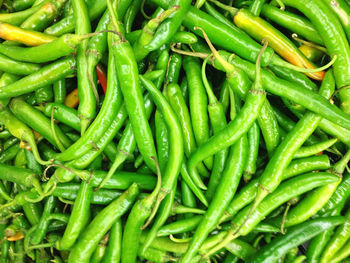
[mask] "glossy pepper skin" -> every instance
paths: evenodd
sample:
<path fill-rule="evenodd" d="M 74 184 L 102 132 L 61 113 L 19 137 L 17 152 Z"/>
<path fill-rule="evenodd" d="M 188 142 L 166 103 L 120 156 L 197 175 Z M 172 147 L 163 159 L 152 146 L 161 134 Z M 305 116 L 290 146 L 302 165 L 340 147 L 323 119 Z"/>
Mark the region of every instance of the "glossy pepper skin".
<path fill-rule="evenodd" d="M 311 22 L 314 25 L 318 32 L 322 32 L 321 36 L 330 56 L 338 55 L 337 59 L 333 66 L 334 70 L 334 74 L 337 86 L 338 89 L 350 85 L 350 50 L 346 36 L 341 24 L 337 18 L 335 13 L 328 7 L 324 1 L 309 1 L 305 3 L 301 1 L 288 0 L 283 2 L 301 11 Z M 350 93 L 349 89 L 344 89 L 340 91 L 341 107 L 348 115 L 350 112 L 350 102 L 349 104 Z"/>
<path fill-rule="evenodd" d="M 316 67 L 309 61 L 287 37 L 277 30 L 270 24 L 266 21 L 260 18 L 261 17 L 256 17 L 247 10 L 241 9 L 235 14 L 234 18 L 234 22 L 238 27 L 242 29 L 255 39 L 260 42 L 263 38 L 267 40 L 269 44 L 269 46 L 275 50 L 275 52 L 282 56 L 284 59 L 297 66 L 312 69 Z M 324 76 L 325 72 L 321 72 L 311 73 L 307 73 L 308 76 L 314 79 L 318 80 L 322 80 Z"/>
<path fill-rule="evenodd" d="M 285 254 L 290 249 L 310 239 L 314 236 L 321 232 L 326 230 L 332 227 L 344 223 L 344 217 L 331 217 L 325 218 L 315 219 L 297 226 L 288 230 L 288 233 L 280 236 L 261 250 L 254 255 L 248 262 L 277 262 L 279 258 Z"/>

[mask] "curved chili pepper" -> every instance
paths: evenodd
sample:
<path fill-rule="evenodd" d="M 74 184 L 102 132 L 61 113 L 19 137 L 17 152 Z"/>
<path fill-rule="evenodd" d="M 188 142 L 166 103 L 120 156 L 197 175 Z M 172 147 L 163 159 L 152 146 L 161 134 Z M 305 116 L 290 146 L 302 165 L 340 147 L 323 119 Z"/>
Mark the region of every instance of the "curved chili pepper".
<path fill-rule="evenodd" d="M 144 104 L 140 87 L 138 72 L 136 62 L 130 45 L 124 38 L 123 30 L 117 19 L 116 14 L 112 14 L 112 7 L 108 7 L 111 14 L 114 29 L 120 34 L 119 36 L 115 35 L 112 36 L 114 45 L 112 51 L 116 61 L 116 68 L 118 79 L 124 99 L 125 105 L 135 136 L 138 148 L 144 158 L 145 163 L 154 171 L 156 170 L 151 156 L 156 157 L 156 152 L 150 128 L 146 118 Z M 125 70 L 127 66 L 129 70 Z"/>
<path fill-rule="evenodd" d="M 40 7 L 40 9 L 27 18 L 20 26 L 21 28 L 33 30 L 37 31 L 41 31 L 43 30 L 50 24 L 59 16 L 60 12 L 64 5 L 66 1 L 67 0 L 56 0 L 58 1 L 54 1 L 46 3 Z"/>
<path fill-rule="evenodd" d="M 149 21 L 143 28 L 140 35 L 133 45 L 133 48 L 135 56 L 136 61 L 140 61 L 147 56 L 150 51 L 146 46 L 148 44 L 152 41 L 154 33 L 155 33 L 158 27 L 161 27 L 161 23 L 165 20 L 170 16 L 176 13 L 179 8 L 178 6 L 174 6 L 174 7 L 163 12 L 161 14 L 154 18 Z M 126 33 L 128 33 L 127 30 Z"/>
<path fill-rule="evenodd" d="M 142 1 L 140 0 L 133 0 L 128 7 L 128 8 L 125 13 L 123 20 L 124 28 L 125 28 L 125 32 L 128 33 L 130 32 L 135 18 L 140 9 Z M 119 3 L 118 4 L 119 6 Z"/>
<path fill-rule="evenodd" d="M 99 140 L 104 134 L 104 133 L 112 123 L 120 108 L 122 104 L 122 100 L 121 87 L 117 79 L 115 66 L 110 68 L 108 72 L 108 85 L 107 90 L 106 97 L 100 110 L 97 116 L 89 127 L 80 139 L 63 152 L 61 154 L 57 155 L 56 159 L 63 161 L 67 161 L 75 159 L 82 156 L 90 150 L 94 146 L 90 143 L 92 142 L 96 144 Z M 109 64 L 111 65 L 115 65 L 114 58 L 111 58 Z M 82 118 L 80 122 L 81 124 Z"/>
<path fill-rule="evenodd" d="M 250 213 L 252 206 L 248 206 L 235 216 L 233 220 L 234 224 L 233 228 L 229 232 L 224 240 L 217 246 L 207 253 L 208 256 L 225 245 L 228 241 L 233 239 L 240 235 L 244 235 L 250 232 L 255 225 L 260 222 L 262 218 L 273 210 L 274 208 L 300 194 L 320 186 L 335 182 L 339 180 L 338 176 L 328 173 L 312 173 L 310 174 L 306 174 L 295 177 L 281 184 L 278 189 L 266 197 L 254 211 Z"/>
<path fill-rule="evenodd" d="M 269 23 L 258 17 L 255 17 L 250 13 L 246 10 L 242 9 L 236 13 L 234 17 L 234 21 L 237 26 L 245 31 L 259 41 L 260 41 L 264 38 L 268 41 L 270 46 L 280 55 L 288 61 L 297 66 L 312 69 L 316 67 L 309 61 L 307 59 L 288 38 L 272 27 Z M 316 73 L 305 73 L 310 77 L 317 80 L 322 80 L 324 76 L 325 72 L 318 72 Z"/>
<path fill-rule="evenodd" d="M 73 206 L 72 212 L 66 228 L 62 238 L 59 242 L 59 248 L 62 250 L 67 250 L 71 248 L 74 244 L 78 238 L 81 232 L 88 223 L 90 218 L 90 205 L 91 197 L 93 190 L 92 185 L 88 182 L 82 181 L 80 188 Z"/>
<path fill-rule="evenodd" d="M 345 214 L 345 222 L 335 230 L 334 234 L 324 249 L 324 250 L 320 259 L 320 262 L 323 263 L 331 261 L 331 259 L 337 255 L 337 253 L 350 238 L 350 211 L 349 208 Z"/>
<path fill-rule="evenodd" d="M 46 34 L 58 36 L 68 33 L 74 32 L 75 24 L 74 17 L 73 19 L 73 14 L 70 14 L 66 17 L 65 17 L 60 21 L 48 28 L 44 31 Z M 100 16 L 106 9 L 106 0 L 95 1 L 93 0 L 87 0 L 87 4 L 90 20 L 93 20 Z M 118 16 L 123 17 L 126 11 L 126 10 L 130 4 L 130 0 L 122 0 L 118 1 Z"/>
<path fill-rule="evenodd" d="M 45 115 L 36 109 L 27 104 L 26 102 L 18 98 L 14 99 L 10 103 L 10 108 L 13 114 L 22 121 L 26 124 L 31 127 L 49 141 L 52 145 L 57 146 L 55 138 L 54 140 L 54 135 L 51 130 L 51 124 L 49 119 L 47 119 Z M 57 125 L 54 125 L 55 129 L 55 133 L 56 133 L 58 137 L 60 142 L 66 147 L 72 143 L 70 141 L 61 130 Z M 32 149 L 35 149 L 31 142 L 29 140 Z"/>
<path fill-rule="evenodd" d="M 56 205 L 57 201 L 57 199 L 53 196 L 49 196 L 46 201 L 44 208 L 43 213 L 37 226 L 36 227 L 35 231 L 32 233 L 31 238 L 31 243 L 35 245 L 41 243 L 45 236 L 48 227 L 48 223 L 47 219 L 53 211 Z"/>
<path fill-rule="evenodd" d="M 110 231 L 110 235 L 106 252 L 102 262 L 105 263 L 116 263 L 120 261 L 121 254 L 122 234 L 122 223 L 120 219 L 113 224 L 113 225 Z"/>
<path fill-rule="evenodd" d="M 163 199 L 167 197 L 166 203 L 172 203 L 172 196 L 175 191 L 177 178 L 181 167 L 183 156 L 183 140 L 181 127 L 171 107 L 162 95 L 151 82 L 141 76 L 140 78 L 145 87 L 150 93 L 156 105 L 162 113 L 169 132 L 169 155 L 168 162 L 164 170 L 164 175 L 162 179 L 162 186 L 157 198 L 155 206 L 152 212 L 153 216 L 158 208 Z M 154 238 L 155 238 L 157 230 L 163 225 L 170 212 L 168 208 L 166 209 L 162 209 L 158 215 L 156 221 L 151 230 L 147 238 L 147 242 L 143 245 L 142 250 L 146 249 Z"/>
<path fill-rule="evenodd" d="M 139 249 L 139 239 L 142 232 L 145 221 L 148 219 L 152 212 L 152 208 L 156 201 L 157 197 L 160 193 L 162 184 L 161 179 L 161 174 L 159 166 L 158 167 L 157 176 L 158 180 L 157 184 L 152 193 L 148 196 L 136 202 L 131 211 L 129 215 L 124 228 L 122 246 L 122 251 L 121 262 L 136 262 L 138 247 Z"/>
<path fill-rule="evenodd" d="M 299 35 L 304 37 L 308 40 L 315 43 L 323 45 L 323 41 L 321 37 L 311 22 L 303 17 L 285 10 L 282 10 L 274 6 L 265 4 L 262 9 L 261 12 L 262 15 L 272 21 L 282 26 Z"/>
<path fill-rule="evenodd" d="M 288 250 L 310 239 L 317 234 L 330 228 L 343 223 L 345 218 L 341 217 L 330 217 L 328 218 L 324 218 L 316 219 L 309 221 L 290 229 L 285 235 L 281 235 L 254 255 L 247 261 L 251 263 L 256 262 L 277 262 L 279 258 L 285 254 Z M 279 253 L 272 253 L 272 251 L 277 252 Z"/>
<path fill-rule="evenodd" d="M 334 70 L 334 75 L 338 89 L 349 85 L 350 81 L 349 75 L 344 72 L 350 72 L 350 49 L 343 29 L 340 22 L 330 8 L 322 1 L 309 1 L 305 3 L 299 0 L 295 1 L 286 0 L 288 1 L 282 1 L 287 5 L 294 7 L 301 11 L 305 16 L 309 18 L 319 33 L 322 32 L 321 36 L 328 51 L 330 56 L 336 54 L 339 56 L 333 66 Z M 350 89 L 344 89 L 340 91 L 341 106 L 347 114 L 350 112 L 350 103 L 348 103 L 350 95 Z"/>
<path fill-rule="evenodd" d="M 66 34 L 48 43 L 33 47 L 22 47 L 0 44 L 0 53 L 1 53 L 11 58 L 19 61 L 39 63 L 47 62 L 52 61 L 67 55 L 71 54 L 76 48 L 79 43 L 84 40 L 90 37 L 90 34 L 84 35 Z"/>
<path fill-rule="evenodd" d="M 21 11 L 31 7 L 34 4 L 35 0 L 18 0 L 13 2 L 13 6 L 16 11 Z"/>
<path fill-rule="evenodd" d="M 3 22 L 8 23 L 12 25 L 18 26 L 19 25 L 30 16 L 39 10 L 44 4 L 43 2 L 42 4 L 35 6 L 32 7 L 22 11 L 11 13 L 4 13 L 0 14 L 0 21 Z"/>
<path fill-rule="evenodd" d="M 69 261 L 73 263 L 78 262 L 88 262 L 96 246 L 100 240 L 117 220 L 130 208 L 136 197 L 139 192 L 139 190 L 136 184 L 133 184 L 121 196 L 110 204 L 99 213 L 91 222 L 86 228 L 80 237 L 78 241 L 71 251 L 69 257 Z M 100 229 L 98 233 L 96 233 L 96 229 Z"/>
<path fill-rule="evenodd" d="M 151 42 L 144 47 L 150 50 L 155 50 L 162 46 L 162 45 L 167 43 L 173 36 L 178 29 L 187 13 L 191 5 L 191 1 L 187 0 L 175 0 L 170 2 L 168 7 L 179 6 L 178 10 L 176 11 L 161 24 L 155 33 L 154 37 Z"/>
<path fill-rule="evenodd" d="M 30 147 L 33 153 L 35 158 L 40 164 L 45 165 L 49 164 L 51 162 L 49 161 L 43 161 L 40 156 L 36 143 L 32 130 L 23 123 L 12 114 L 9 110 L 5 109 L 5 110 L 0 111 L 0 121 L 5 124 L 5 125 L 12 135 L 21 140 L 29 144 Z"/>
<path fill-rule="evenodd" d="M 0 57 L 0 70 L 13 74 L 20 75 L 27 75 L 32 74 L 36 72 L 40 69 L 40 66 L 37 64 L 25 62 L 21 62 L 13 60 L 1 54 Z"/>
<path fill-rule="evenodd" d="M 33 187 L 37 190 L 39 194 L 42 194 L 41 186 L 39 180 L 35 174 L 30 170 L 22 168 L 15 167 L 3 164 L 0 164 L 0 167 L 2 180 L 8 180 L 8 181 L 16 183 L 25 187 Z"/>
<path fill-rule="evenodd" d="M 29 93 L 37 89 L 53 83 L 54 82 L 73 73 L 75 65 L 75 59 L 71 57 L 67 57 L 57 61 L 44 67 L 33 73 L 17 81 L 12 84 L 0 88 L 0 99 L 7 98 L 17 96 Z"/>

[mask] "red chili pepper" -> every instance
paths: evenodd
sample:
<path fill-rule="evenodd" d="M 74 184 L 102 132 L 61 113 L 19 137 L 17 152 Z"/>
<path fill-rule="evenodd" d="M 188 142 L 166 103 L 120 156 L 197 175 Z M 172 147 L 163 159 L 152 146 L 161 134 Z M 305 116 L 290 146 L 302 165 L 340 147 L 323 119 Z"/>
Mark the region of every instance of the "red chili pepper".
<path fill-rule="evenodd" d="M 106 94 L 107 83 L 106 74 L 103 68 L 100 64 L 97 64 L 96 69 L 97 75 L 99 82 L 100 83 L 105 94 Z"/>

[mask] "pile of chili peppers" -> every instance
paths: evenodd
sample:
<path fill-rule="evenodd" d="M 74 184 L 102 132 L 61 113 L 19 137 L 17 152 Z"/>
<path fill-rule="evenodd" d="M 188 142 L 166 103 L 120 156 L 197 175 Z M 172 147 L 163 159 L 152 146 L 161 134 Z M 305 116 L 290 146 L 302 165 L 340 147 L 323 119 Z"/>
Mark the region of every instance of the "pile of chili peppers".
<path fill-rule="evenodd" d="M 350 262 L 350 175 L 348 166 L 350 155 L 350 0 L 342 0 L 84 0 L 0 0 L 0 263 L 42 262 L 95 263 L 172 262 L 327 263 Z"/>

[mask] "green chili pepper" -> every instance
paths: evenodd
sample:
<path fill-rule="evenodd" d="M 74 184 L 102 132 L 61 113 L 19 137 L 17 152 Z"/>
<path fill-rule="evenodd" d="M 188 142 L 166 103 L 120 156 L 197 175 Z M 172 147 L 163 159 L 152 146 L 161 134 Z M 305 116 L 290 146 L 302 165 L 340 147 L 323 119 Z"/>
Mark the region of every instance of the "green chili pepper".
<path fill-rule="evenodd" d="M 88 40 L 84 40 L 78 45 L 77 54 L 77 80 L 79 100 L 78 115 L 81 120 L 81 134 L 83 135 L 88 127 L 90 123 L 96 114 L 96 99 L 94 95 L 91 82 L 88 77 L 87 60 L 86 54 L 88 42 Z M 87 34 L 91 32 L 91 27 L 87 9 L 85 2 L 81 0 L 72 1 L 73 14 L 75 22 L 75 30 L 76 34 Z"/>
<path fill-rule="evenodd" d="M 116 14 L 112 12 L 112 8 L 109 4 L 109 10 L 111 13 L 113 27 L 120 35 L 118 36 L 114 34 L 112 37 L 114 43 L 112 52 L 116 62 L 116 68 L 118 79 L 124 99 L 126 109 L 134 132 L 137 145 L 141 154 L 143 155 L 145 163 L 155 172 L 155 165 L 150 156 L 157 157 L 155 148 L 150 128 L 146 118 L 144 104 L 140 87 L 136 62 L 130 44 L 126 41 L 124 41 L 124 35 L 123 30 L 117 19 Z M 125 70 L 127 66 L 129 70 Z"/>
<path fill-rule="evenodd" d="M 125 13 L 123 21 L 123 23 L 125 26 L 125 32 L 127 33 L 131 32 L 132 26 L 132 25 L 137 14 L 139 12 L 142 1 L 140 0 L 132 0 L 128 8 Z"/>
<path fill-rule="evenodd" d="M 38 31 L 42 31 L 49 25 L 59 16 L 60 12 L 64 5 L 66 1 L 67 0 L 60 0 L 56 1 L 53 1 L 43 4 L 40 9 L 27 18 L 22 24 L 21 22 L 21 28 L 33 30 Z"/>
<path fill-rule="evenodd" d="M 348 209 L 347 213 L 346 211 L 345 217 L 346 221 L 340 226 L 335 230 L 334 234 L 324 249 L 324 250 L 320 259 L 320 262 L 324 263 L 327 262 L 331 261 L 332 258 L 337 255 L 337 251 L 339 251 L 347 241 L 350 237 L 350 210 Z"/>
<path fill-rule="evenodd" d="M 62 250 L 67 250 L 73 247 L 74 244 L 78 238 L 81 232 L 85 227 L 88 223 L 90 218 L 90 202 L 93 189 L 90 183 L 82 181 L 76 200 L 74 203 L 73 209 L 68 223 L 65 231 L 62 238 L 59 242 L 59 248 Z"/>
<path fill-rule="evenodd" d="M 201 68 L 199 62 L 196 58 L 190 57 L 186 57 L 184 60 L 184 67 L 186 74 L 188 82 L 189 92 L 189 101 L 191 118 L 193 130 L 196 141 L 199 146 L 206 142 L 209 138 L 209 126 L 207 109 L 208 105 L 207 101 L 207 97 L 201 76 Z M 212 167 L 213 161 L 212 157 L 205 160 L 206 165 L 210 170 Z"/>
<path fill-rule="evenodd" d="M 4 13 L 0 14 L 0 20 L 1 22 L 5 22 L 14 25 L 19 25 L 30 16 L 40 9 L 43 5 L 43 2 L 42 4 L 35 6 L 32 7 L 25 10 L 13 13 Z"/>
<path fill-rule="evenodd" d="M 100 263 L 104 257 L 105 252 L 107 247 L 107 243 L 109 242 L 109 233 L 102 238 L 98 244 L 96 249 L 91 257 L 91 262 L 96 263 Z"/>
<path fill-rule="evenodd" d="M 68 57 L 57 61 L 44 67 L 33 73 L 11 84 L 4 87 L 0 88 L 0 99 L 8 98 L 25 94 L 29 93 L 37 89 L 53 83 L 58 80 L 71 74 L 74 72 L 75 63 L 75 59 L 72 57 Z"/>
<path fill-rule="evenodd" d="M 298 158 L 307 157 L 313 155 L 314 155 L 328 149 L 338 141 L 337 138 L 333 138 L 335 139 L 330 139 L 310 146 L 306 146 L 299 148 L 296 153 L 295 152 L 294 158 Z"/>
<path fill-rule="evenodd" d="M 249 8 L 249 11 L 255 16 L 259 16 L 264 4 L 267 1 L 265 0 L 254 0 L 251 4 Z"/>
<path fill-rule="evenodd" d="M 13 115 L 9 110 L 5 109 L 0 112 L 0 121 L 5 124 L 6 128 L 7 127 L 11 134 L 25 143 L 28 143 L 33 153 L 35 158 L 40 164 L 45 165 L 49 164 L 51 162 L 49 161 L 43 161 L 40 156 L 36 143 L 33 133 L 29 127 L 28 127 Z M 12 101 L 11 104 L 12 106 Z"/>
<path fill-rule="evenodd" d="M 174 7 L 168 10 L 163 12 L 158 16 L 157 17 L 152 19 L 144 26 L 140 35 L 133 45 L 133 48 L 135 56 L 136 61 L 140 61 L 147 56 L 150 51 L 145 47 L 145 46 L 151 42 L 154 34 L 161 23 L 171 15 L 176 12 L 179 8 L 178 6 L 174 6 Z M 126 29 L 126 33 L 128 33 L 127 31 Z"/>
<path fill-rule="evenodd" d="M 246 98 L 244 107 L 243 107 L 234 120 L 231 121 L 226 127 L 219 131 L 216 135 L 212 136 L 209 140 L 197 148 L 197 150 L 193 153 L 191 155 L 188 162 L 188 167 L 191 175 L 193 179 L 200 187 L 205 188 L 198 177 L 196 169 L 197 164 L 202 160 L 219 151 L 231 145 L 237 141 L 241 136 L 247 132 L 256 119 L 258 115 L 259 111 L 265 100 L 266 96 L 260 84 L 260 82 L 256 82 L 249 93 Z"/>
<path fill-rule="evenodd" d="M 34 47 L 27 47 L 11 46 L 3 44 L 0 44 L 0 53 L 6 56 L 19 61 L 39 63 L 47 62 L 55 60 L 62 57 L 70 54 L 76 50 L 77 45 L 90 36 L 89 34 L 83 35 L 65 34 L 49 43 L 41 45 Z M 38 68 L 34 69 L 32 73 L 38 70 Z"/>
<path fill-rule="evenodd" d="M 252 229 L 256 225 L 269 213 L 283 203 L 302 193 L 309 191 L 314 188 L 338 181 L 340 179 L 332 173 L 314 173 L 301 175 L 293 178 L 281 184 L 274 192 L 267 196 L 253 212 L 250 212 L 252 206 L 248 206 L 245 208 L 233 218 L 234 225 L 233 226 L 223 241 L 205 255 L 208 256 L 227 244 L 227 242 L 237 237 L 238 236 L 248 234 Z"/>
<path fill-rule="evenodd" d="M 191 5 L 191 1 L 187 0 L 174 0 L 168 3 L 170 8 L 171 7 L 178 6 L 178 10 L 175 12 L 163 22 L 162 23 L 157 30 L 151 42 L 147 44 L 145 48 L 149 49 L 150 50 L 155 50 L 159 48 L 163 45 L 170 41 L 170 40 L 178 29 L 187 13 Z"/>
<path fill-rule="evenodd" d="M 339 251 L 338 249 L 338 253 L 331 259 L 330 263 L 334 263 L 339 262 L 342 260 L 347 260 L 350 254 L 350 241 L 348 241 Z"/>
<path fill-rule="evenodd" d="M 265 4 L 262 8 L 261 13 L 263 16 L 276 23 L 288 29 L 292 32 L 296 33 L 301 36 L 305 37 L 308 40 L 313 42 L 317 44 L 323 44 L 323 40 L 311 22 L 303 17 L 293 13 L 278 8 L 271 5 Z"/>
<path fill-rule="evenodd" d="M 151 82 L 141 76 L 139 77 L 151 95 L 156 105 L 160 110 L 163 116 L 169 132 L 169 155 L 168 162 L 164 170 L 164 174 L 162 180 L 162 185 L 161 190 L 157 196 L 156 204 L 152 212 L 151 218 L 154 215 L 163 199 L 166 197 L 165 203 L 172 203 L 173 196 L 171 197 L 175 191 L 177 178 L 180 171 L 183 158 L 183 137 L 181 127 L 176 115 L 167 101 Z M 142 249 L 145 250 L 156 236 L 157 231 L 164 223 L 170 212 L 169 208 L 161 210 L 157 217 L 157 221 L 153 226 L 145 244 L 144 244 Z"/>
<path fill-rule="evenodd" d="M 53 111 L 53 117 L 57 120 L 67 125 L 77 131 L 80 131 L 80 120 L 78 117 L 77 111 L 60 103 L 49 103 L 45 104 L 44 111 L 44 112 L 47 117 L 51 116 L 52 109 Z"/>
<path fill-rule="evenodd" d="M 2 180 L 7 180 L 23 186 L 26 187 L 30 187 L 28 188 L 34 187 L 40 195 L 41 194 L 42 194 L 41 186 L 39 180 L 35 174 L 30 170 L 22 168 L 15 167 L 3 164 L 0 164 L 1 174 Z"/>
<path fill-rule="evenodd" d="M 247 262 L 278 262 L 278 259 L 286 253 L 290 249 L 295 246 L 303 243 L 319 233 L 328 229 L 332 227 L 344 223 L 344 217 L 330 217 L 328 218 L 324 218 L 316 219 L 309 221 L 290 229 L 287 234 L 279 236 L 273 241 L 251 257 L 251 259 Z"/>
<path fill-rule="evenodd" d="M 343 0 L 329 1 L 331 0 L 324 0 L 323 2 L 327 4 L 336 14 L 340 21 L 348 39 L 350 38 L 350 27 L 349 23 L 350 15 L 350 9 L 347 3 Z"/>
<path fill-rule="evenodd" d="M 96 144 L 104 134 L 108 128 L 112 123 L 120 108 L 122 104 L 122 98 L 120 90 L 121 88 L 118 83 L 120 82 L 116 75 L 115 65 L 114 58 L 110 54 L 111 58 L 109 61 L 110 66 L 115 66 L 110 68 L 108 72 L 108 85 L 107 90 L 106 97 L 100 110 L 97 116 L 93 122 L 80 139 L 63 152 L 55 158 L 62 161 L 67 161 L 75 159 L 81 156 L 86 153 L 93 148 L 92 142 Z M 81 125 L 82 118 L 80 122 Z M 79 110 L 78 115 L 79 117 Z"/>
<path fill-rule="evenodd" d="M 122 223 L 120 219 L 118 219 L 112 226 L 111 230 L 110 231 L 110 235 L 108 243 L 108 246 L 103 259 L 103 263 L 116 263 L 120 261 L 121 254 L 122 236 Z"/>
<path fill-rule="evenodd" d="M 139 191 L 137 185 L 133 183 L 127 191 L 101 211 L 91 222 L 86 228 L 73 248 L 69 256 L 69 262 L 88 262 L 95 248 L 99 241 L 106 233 L 117 220 L 130 208 L 136 197 Z M 98 233 L 96 233 L 96 229 L 99 229 Z"/>
<path fill-rule="evenodd" d="M 136 262 L 138 247 L 139 239 L 142 232 L 143 226 L 146 220 L 148 219 L 152 212 L 152 208 L 161 189 L 161 178 L 160 169 L 158 166 L 158 181 L 156 186 L 151 194 L 143 199 L 136 202 L 131 211 L 126 222 L 123 234 L 122 251 L 121 262 Z"/>
<path fill-rule="evenodd" d="M 258 155 L 260 136 L 260 131 L 259 127 L 256 122 L 252 125 L 252 126 L 247 133 L 248 143 L 249 148 L 248 153 L 248 155 L 246 163 L 244 170 L 244 179 L 247 183 L 256 172 L 256 162 Z"/>
<path fill-rule="evenodd" d="M 54 135 L 51 131 L 51 126 L 50 121 L 46 118 L 44 114 L 27 104 L 26 102 L 18 98 L 16 98 L 11 100 L 10 104 L 10 108 L 13 113 L 17 117 L 22 121 L 31 127 L 40 134 L 52 144 L 57 147 L 56 140 L 54 139 Z M 57 135 L 60 142 L 66 147 L 71 144 L 70 140 L 67 138 L 57 125 L 55 125 L 55 132 Z M 33 144 L 27 139 L 34 153 L 35 153 L 35 148 Z M 36 157 L 39 162 L 40 158 Z"/>
<path fill-rule="evenodd" d="M 32 63 L 19 62 L 11 59 L 3 55 L 0 55 L 0 70 L 13 74 L 20 75 L 28 75 L 34 73 L 40 69 L 40 66 L 36 64 Z"/>
<path fill-rule="evenodd" d="M 48 223 L 47 218 L 53 211 L 55 207 L 57 199 L 53 196 L 49 196 L 46 201 L 44 208 L 43 213 L 38 224 L 35 229 L 35 230 L 32 234 L 31 239 L 31 243 L 35 245 L 40 244 L 46 235 L 46 232 L 49 224 Z"/>
<path fill-rule="evenodd" d="M 309 1 L 306 6 L 305 3 L 301 1 L 292 1 L 288 0 L 283 2 L 288 5 L 298 9 L 308 18 L 315 27 L 318 32 L 322 32 L 321 36 L 328 51 L 330 56 L 337 54 L 338 57 L 333 66 L 334 70 L 334 75 L 338 89 L 349 85 L 350 81 L 349 77 L 344 72 L 349 72 L 350 62 L 350 49 L 343 29 L 340 22 L 330 8 L 322 1 Z M 346 113 L 348 113 L 350 108 L 349 109 L 348 103 L 350 91 L 347 88 L 340 91 L 341 106 Z"/>
<path fill-rule="evenodd" d="M 209 118 L 213 129 L 213 133 L 215 134 L 226 126 L 227 122 L 226 123 L 226 118 L 224 110 L 222 106 L 215 96 L 206 77 L 205 72 L 205 68 L 207 61 L 210 58 L 208 57 L 204 62 L 202 66 L 202 78 L 204 86 L 206 90 L 209 101 L 208 108 Z M 224 170 L 225 162 L 229 151 L 228 147 L 219 152 L 214 156 L 213 168 L 211 173 L 207 191 L 206 192 L 206 196 L 210 201 L 213 197 L 220 180 L 221 175 Z"/>

